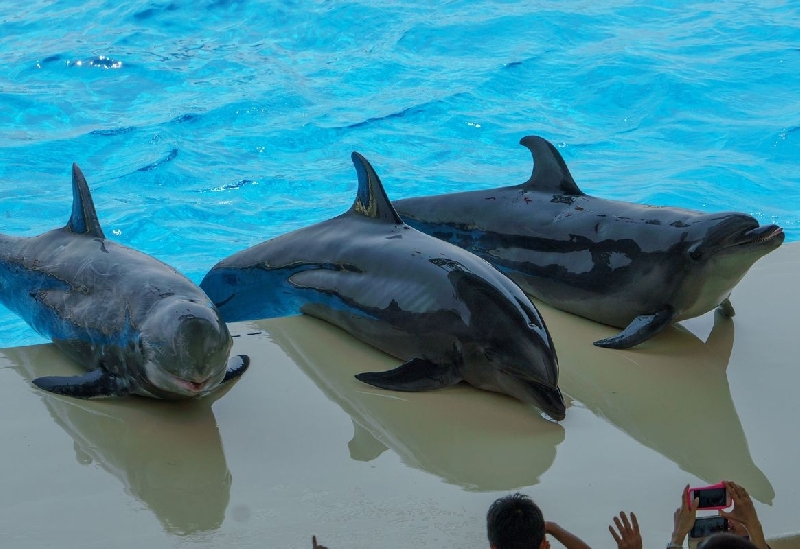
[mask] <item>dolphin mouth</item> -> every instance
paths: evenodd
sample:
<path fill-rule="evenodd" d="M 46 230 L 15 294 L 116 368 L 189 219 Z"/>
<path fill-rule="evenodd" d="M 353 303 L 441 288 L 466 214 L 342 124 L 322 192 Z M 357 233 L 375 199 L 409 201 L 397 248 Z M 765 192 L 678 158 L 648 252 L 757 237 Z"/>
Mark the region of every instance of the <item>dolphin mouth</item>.
<path fill-rule="evenodd" d="M 542 410 L 546 414 L 556 421 L 561 421 L 565 419 L 566 415 L 566 407 L 562 393 L 557 387 L 551 387 L 536 383 L 532 383 L 531 388 L 537 404 Z"/>
<path fill-rule="evenodd" d="M 146 369 L 147 378 L 157 387 L 163 391 L 167 391 L 177 396 L 192 397 L 199 396 L 210 389 L 214 381 L 215 375 L 211 375 L 204 379 L 198 381 L 182 378 L 164 370 L 151 362 L 147 362 Z"/>
<path fill-rule="evenodd" d="M 751 245 L 769 242 L 784 235 L 782 228 L 776 225 L 770 225 L 766 226 L 762 226 L 746 231 L 743 235 L 747 240 L 738 244 L 739 245 Z"/>
<path fill-rule="evenodd" d="M 170 374 L 177 386 L 194 395 L 199 395 L 208 388 L 212 380 L 213 375 L 199 382 L 185 379 Z"/>

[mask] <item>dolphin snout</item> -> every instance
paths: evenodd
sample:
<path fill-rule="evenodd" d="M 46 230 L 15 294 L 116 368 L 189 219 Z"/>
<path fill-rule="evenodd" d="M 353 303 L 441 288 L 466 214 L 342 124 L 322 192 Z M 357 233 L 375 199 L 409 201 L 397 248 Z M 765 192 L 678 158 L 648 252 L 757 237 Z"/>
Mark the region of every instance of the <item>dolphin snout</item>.
<path fill-rule="evenodd" d="M 566 405 L 562 394 L 559 388 L 552 388 L 537 384 L 532 384 L 531 388 L 537 405 L 549 416 L 556 421 L 564 420 L 566 415 Z"/>
<path fill-rule="evenodd" d="M 747 231 L 743 234 L 747 239 L 746 243 L 759 243 L 768 241 L 780 237 L 784 236 L 782 228 L 773 224 L 774 225 L 761 226 Z"/>
<path fill-rule="evenodd" d="M 214 375 L 198 381 L 185 379 L 174 376 L 175 385 L 180 389 L 191 395 L 198 395 L 209 389 Z"/>

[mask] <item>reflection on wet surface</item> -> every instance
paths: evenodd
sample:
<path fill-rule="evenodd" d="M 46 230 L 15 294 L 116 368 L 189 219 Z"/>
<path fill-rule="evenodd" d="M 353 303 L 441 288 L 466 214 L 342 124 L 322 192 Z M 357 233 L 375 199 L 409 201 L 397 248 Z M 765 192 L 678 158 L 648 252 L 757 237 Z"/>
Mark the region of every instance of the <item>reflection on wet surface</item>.
<path fill-rule="evenodd" d="M 227 466 L 220 436 L 211 405 L 227 391 L 227 387 L 207 397 L 190 401 L 170 402 L 134 397 L 92 401 L 67 398 L 41 392 L 41 398 L 53 419 L 73 440 L 76 460 L 83 465 L 96 464 L 119 480 L 127 493 L 138 499 L 154 513 L 168 533 L 182 535 L 215 530 L 222 525 L 230 497 L 231 474 Z M 61 373 L 71 368 L 78 371 L 52 344 L 2 350 L 14 369 L 29 382 L 36 377 L 52 374 L 53 363 L 57 364 Z"/>
<path fill-rule="evenodd" d="M 753 497 L 764 503 L 772 503 L 776 493 L 769 480 L 753 461 L 745 434 L 731 396 L 726 372 L 733 346 L 735 323 L 714 313 L 714 326 L 705 342 L 682 327 L 674 326 L 636 349 L 622 351 L 600 350 L 590 344 L 577 343 L 569 337 L 569 326 L 576 322 L 584 323 L 590 338 L 610 329 L 542 305 L 541 309 L 559 351 L 562 388 L 567 394 L 641 443 L 674 462 L 682 469 L 710 483 L 730 479 L 746 486 Z"/>
<path fill-rule="evenodd" d="M 364 346 L 341 330 L 325 322 L 305 316 L 259 322 L 275 341 L 332 402 L 336 402 L 352 419 L 355 433 L 348 444 L 351 458 L 358 461 L 372 461 L 390 447 L 407 464 L 435 475 L 447 482 L 474 491 L 510 490 L 536 484 L 553 463 L 557 446 L 565 439 L 563 426 L 541 418 L 535 407 L 522 404 L 504 395 L 492 395 L 485 399 L 474 399 L 476 390 L 464 384 L 452 388 L 424 393 L 401 393 L 368 387 L 352 378 L 354 374 L 376 367 L 375 360 L 383 363 L 397 360 Z M 336 354 L 328 351 L 333 344 L 337 346 Z"/>

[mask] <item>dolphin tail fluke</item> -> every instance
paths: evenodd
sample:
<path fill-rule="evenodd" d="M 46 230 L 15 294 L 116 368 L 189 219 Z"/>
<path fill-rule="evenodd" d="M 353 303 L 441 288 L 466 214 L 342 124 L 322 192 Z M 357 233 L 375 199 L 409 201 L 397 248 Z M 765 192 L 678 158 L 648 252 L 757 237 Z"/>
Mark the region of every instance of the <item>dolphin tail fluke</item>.
<path fill-rule="evenodd" d="M 368 372 L 357 374 L 355 378 L 370 385 L 383 389 L 407 392 L 413 392 L 437 390 L 460 382 L 463 378 L 452 365 L 435 364 L 424 359 L 415 358 L 392 370 L 381 372 Z"/>
<path fill-rule="evenodd" d="M 73 205 L 71 217 L 67 225 L 68 229 L 77 234 L 84 234 L 95 237 L 105 238 L 104 234 L 101 228 L 86 180 L 82 172 L 77 164 L 73 164 L 72 171 L 73 195 Z"/>
<path fill-rule="evenodd" d="M 351 156 L 358 175 L 358 189 L 356 198 L 350 211 L 369 217 L 382 220 L 395 225 L 402 225 L 403 222 L 388 199 L 380 179 L 366 158 L 354 151 Z"/>
<path fill-rule="evenodd" d="M 724 317 L 728 318 L 732 318 L 735 314 L 735 310 L 730 301 L 730 297 L 726 297 L 718 306 L 717 309 Z"/>
<path fill-rule="evenodd" d="M 248 355 L 237 355 L 229 358 L 225 375 L 221 383 L 223 384 L 239 378 L 249 367 L 250 360 Z"/>
<path fill-rule="evenodd" d="M 668 326 L 671 322 L 674 316 L 674 311 L 671 307 L 667 307 L 653 314 L 641 315 L 637 317 L 621 332 L 614 336 L 593 342 L 595 346 L 617 349 L 626 349 L 637 345 L 645 341 Z"/>
<path fill-rule="evenodd" d="M 79 376 L 58 377 L 52 376 L 36 378 L 32 382 L 38 387 L 51 393 L 78 398 L 97 398 L 129 395 L 129 388 L 121 379 L 100 368 L 96 369 Z"/>

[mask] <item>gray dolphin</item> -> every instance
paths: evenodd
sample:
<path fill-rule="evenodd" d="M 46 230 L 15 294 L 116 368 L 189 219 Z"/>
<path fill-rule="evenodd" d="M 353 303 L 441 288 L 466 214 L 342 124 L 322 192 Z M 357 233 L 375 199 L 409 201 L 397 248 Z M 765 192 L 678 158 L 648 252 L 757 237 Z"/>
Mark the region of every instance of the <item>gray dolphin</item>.
<path fill-rule="evenodd" d="M 401 391 L 420 391 L 438 389 L 464 380 L 479 388 L 507 394 L 525 402 L 535 403 L 553 419 L 564 419 L 565 405 L 559 388 L 557 358 L 549 332 L 534 305 L 519 287 L 482 259 L 466 251 L 423 234 L 405 225 L 392 207 L 376 173 L 364 157 L 354 152 L 352 156 L 359 182 L 357 196 L 348 213 L 281 236 L 235 254 L 216 264 L 200 283 L 227 321 L 275 317 L 303 312 L 339 326 L 358 339 L 406 362 L 392 371 L 361 373 L 356 378 L 375 387 Z"/>
<path fill-rule="evenodd" d="M 728 317 L 735 313 L 728 298 L 733 287 L 737 284 L 756 260 L 777 248 L 784 240 L 783 230 L 776 225 L 760 226 L 756 218 L 740 213 L 708 213 L 669 207 L 657 207 L 602 199 L 585 195 L 577 186 L 560 154 L 552 144 L 538 136 L 527 136 L 520 141 L 533 154 L 534 168 L 530 179 L 523 184 L 494 189 L 397 200 L 394 207 L 406 223 L 419 230 L 472 251 L 508 275 L 529 294 L 557 308 L 624 330 L 620 334 L 595 342 L 599 347 L 628 348 L 643 342 L 673 322 L 704 314 L 718 306 Z"/>
<path fill-rule="evenodd" d="M 149 256 L 106 239 L 100 226 L 86 180 L 77 165 L 72 164 L 73 202 L 72 214 L 66 226 L 34 237 L 15 237 L 0 235 L 0 301 L 88 371 L 85 375 L 70 377 L 41 377 L 32 381 L 39 387 L 54 393 L 82 398 L 137 394 L 156 398 L 175 399 L 192 397 L 207 393 L 223 382 L 239 377 L 250 363 L 247 356 L 228 357 L 233 339 L 214 306 L 199 287 L 167 265 Z"/>

